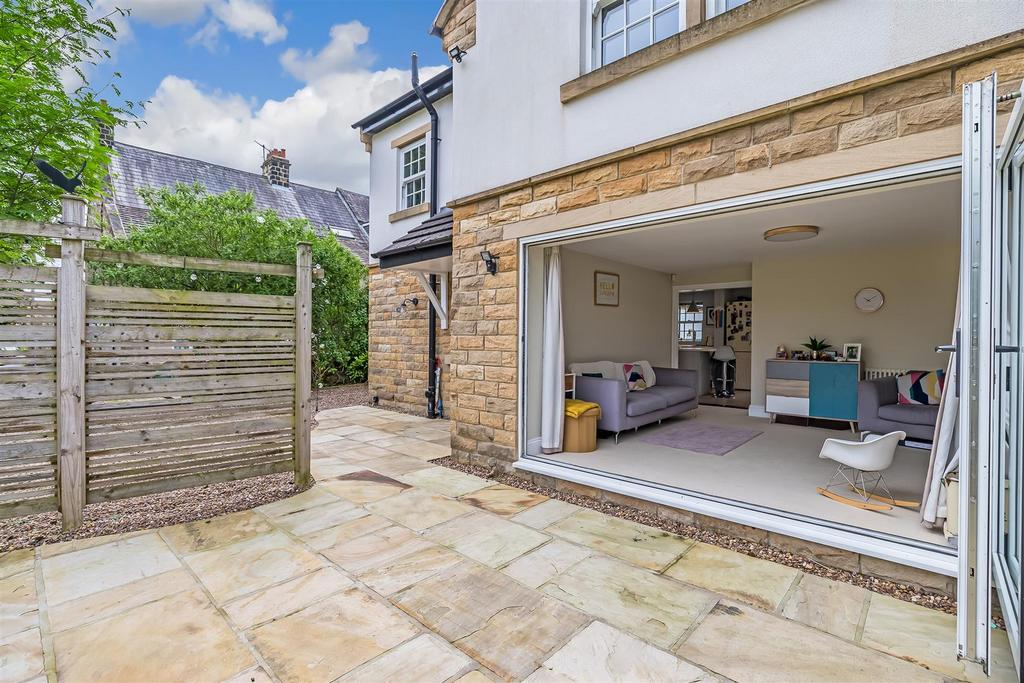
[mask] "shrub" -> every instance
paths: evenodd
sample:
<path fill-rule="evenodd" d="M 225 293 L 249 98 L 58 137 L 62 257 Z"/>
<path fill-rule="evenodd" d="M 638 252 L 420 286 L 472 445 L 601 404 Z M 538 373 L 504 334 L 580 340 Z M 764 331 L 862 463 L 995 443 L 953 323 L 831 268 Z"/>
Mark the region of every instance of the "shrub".
<path fill-rule="evenodd" d="M 288 264 L 294 264 L 296 244 L 302 240 L 312 243 L 313 263 L 324 270 L 324 279 L 312 281 L 313 385 L 365 381 L 367 368 L 368 297 L 366 267 L 331 235 L 318 237 L 305 219 L 283 219 L 271 210 L 255 210 L 252 195 L 232 190 L 219 195 L 209 194 L 199 185 L 178 185 L 175 189 L 143 190 L 143 197 L 149 207 L 151 225 L 133 230 L 124 238 L 103 237 L 101 248 L 208 258 Z M 145 266 L 105 264 L 92 264 L 91 277 L 93 284 L 189 290 L 286 295 L 294 294 L 294 278 L 279 276 L 261 276 Z"/>

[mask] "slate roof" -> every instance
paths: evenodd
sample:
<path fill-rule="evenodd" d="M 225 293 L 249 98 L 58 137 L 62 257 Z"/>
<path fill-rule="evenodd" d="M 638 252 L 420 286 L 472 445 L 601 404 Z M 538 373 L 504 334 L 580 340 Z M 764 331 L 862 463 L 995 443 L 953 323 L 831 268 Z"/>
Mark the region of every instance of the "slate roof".
<path fill-rule="evenodd" d="M 453 211 L 448 207 L 442 209 L 435 215 L 428 218 L 386 247 L 373 254 L 374 258 L 384 257 L 421 250 L 434 246 L 451 243 L 453 231 Z"/>
<path fill-rule="evenodd" d="M 271 184 L 262 174 L 235 169 L 199 160 L 156 151 L 116 141 L 112 144 L 116 152 L 110 163 L 110 196 L 104 204 L 114 234 L 123 234 L 133 226 L 144 226 L 149 223 L 149 213 L 137 191 L 144 187 L 172 187 L 178 183 L 198 183 L 211 193 L 220 193 L 233 189 L 252 193 L 257 208 L 274 210 L 283 218 L 307 218 L 319 235 L 325 235 L 332 229 L 347 230 L 352 236 L 335 234 L 339 242 L 357 255 L 364 264 L 368 262 L 369 197 L 339 188 L 329 190 L 293 183 L 286 187 Z"/>

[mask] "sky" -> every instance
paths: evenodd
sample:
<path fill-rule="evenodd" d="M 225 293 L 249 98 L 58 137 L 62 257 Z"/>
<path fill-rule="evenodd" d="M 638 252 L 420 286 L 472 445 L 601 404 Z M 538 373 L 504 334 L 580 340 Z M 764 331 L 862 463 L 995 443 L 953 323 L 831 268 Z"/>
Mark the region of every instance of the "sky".
<path fill-rule="evenodd" d="M 126 100 L 145 101 L 141 127 L 117 128 L 118 141 L 258 172 L 263 153 L 256 141 L 270 147 L 285 148 L 291 163 L 291 181 L 327 188 L 340 187 L 366 193 L 369 157 L 351 124 L 409 89 L 409 54 L 417 50 L 424 80 L 449 64 L 439 39 L 428 34 L 441 0 L 99 0 L 94 11 L 102 15 L 117 7 L 132 9 L 129 17 L 118 20 L 119 31 L 110 60 L 89 74 L 92 85 L 101 88 L 118 72 L 117 84 Z M 104 91 L 110 101 L 119 99 L 109 90 Z"/>

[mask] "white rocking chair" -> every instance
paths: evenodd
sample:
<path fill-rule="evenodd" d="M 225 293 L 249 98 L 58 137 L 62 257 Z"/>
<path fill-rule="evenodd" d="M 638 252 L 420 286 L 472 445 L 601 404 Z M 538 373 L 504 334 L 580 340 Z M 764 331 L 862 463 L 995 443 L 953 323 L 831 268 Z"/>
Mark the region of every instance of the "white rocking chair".
<path fill-rule="evenodd" d="M 834 460 L 837 464 L 837 469 L 825 487 L 817 487 L 818 493 L 833 500 L 861 509 L 876 511 L 890 510 L 894 507 L 918 507 L 920 502 L 896 500 L 884 480 L 883 471 L 891 466 L 898 443 L 906 438 L 905 432 L 897 431 L 880 436 L 870 435 L 863 441 L 849 441 L 831 438 L 826 439 L 819 454 L 820 458 Z M 859 495 L 857 500 L 836 493 L 836 488 L 850 489 Z"/>

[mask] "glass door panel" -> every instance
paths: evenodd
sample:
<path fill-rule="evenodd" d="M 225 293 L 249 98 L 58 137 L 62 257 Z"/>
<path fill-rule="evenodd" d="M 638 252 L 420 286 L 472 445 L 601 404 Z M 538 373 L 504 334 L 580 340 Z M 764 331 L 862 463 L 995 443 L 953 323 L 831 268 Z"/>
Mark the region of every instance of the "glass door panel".
<path fill-rule="evenodd" d="M 992 413 L 993 453 L 994 549 L 992 570 L 993 581 L 1004 617 L 1018 670 L 1020 666 L 1019 640 L 1021 599 L 1022 448 L 1024 444 L 1024 368 L 1021 349 L 1024 275 L 1022 271 L 1022 220 L 1024 216 L 1024 189 L 1021 184 L 1024 173 L 1024 130 L 1021 123 L 1022 104 L 1018 99 L 1001 147 L 998 174 L 997 228 L 994 249 L 994 367 L 996 379 Z"/>

